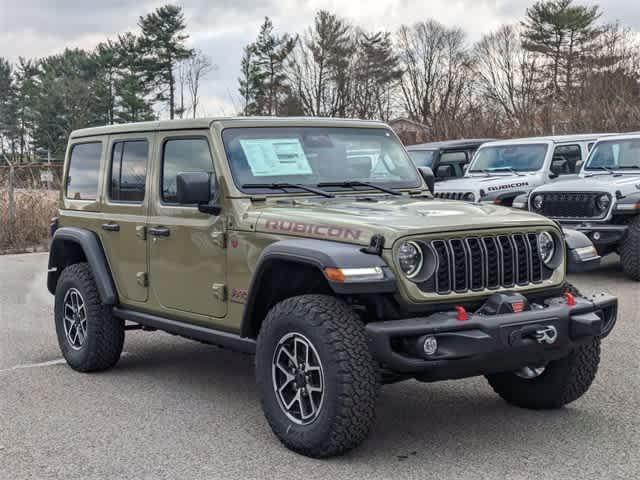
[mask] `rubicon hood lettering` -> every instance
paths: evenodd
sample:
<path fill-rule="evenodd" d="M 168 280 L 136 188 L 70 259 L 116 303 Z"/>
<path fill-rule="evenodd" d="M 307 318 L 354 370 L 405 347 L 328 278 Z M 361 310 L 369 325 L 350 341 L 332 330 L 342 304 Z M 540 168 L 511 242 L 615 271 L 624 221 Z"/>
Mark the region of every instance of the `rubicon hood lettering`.
<path fill-rule="evenodd" d="M 521 182 L 519 182 L 507 184 L 503 184 L 494 186 L 490 186 L 486 188 L 490 191 L 495 191 L 511 189 L 519 188 L 529 186 L 529 183 L 525 181 Z"/>
<path fill-rule="evenodd" d="M 293 233 L 314 235 L 318 237 L 351 240 L 359 241 L 363 234 L 362 230 L 348 228 L 332 225 L 308 223 L 295 221 L 279 220 L 266 220 L 265 225 L 265 229 L 285 233 Z"/>

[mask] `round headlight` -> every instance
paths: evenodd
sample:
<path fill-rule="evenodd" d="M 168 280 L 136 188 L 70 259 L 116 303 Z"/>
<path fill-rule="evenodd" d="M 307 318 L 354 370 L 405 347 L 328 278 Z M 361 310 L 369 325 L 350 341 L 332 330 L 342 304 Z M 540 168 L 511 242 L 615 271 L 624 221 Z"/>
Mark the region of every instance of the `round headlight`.
<path fill-rule="evenodd" d="M 609 207 L 611 203 L 610 197 L 608 195 L 604 194 L 597 197 L 596 201 L 596 205 L 599 210 L 604 212 L 604 211 L 608 210 Z"/>
<path fill-rule="evenodd" d="M 547 265 L 551 262 L 554 256 L 556 247 L 554 237 L 550 233 L 546 232 L 542 232 L 538 234 L 538 250 L 541 258 L 544 264 Z"/>
<path fill-rule="evenodd" d="M 423 254 L 419 245 L 412 241 L 402 242 L 398 250 L 397 259 L 400 267 L 406 277 L 410 279 L 415 277 L 421 270 L 423 263 Z"/>
<path fill-rule="evenodd" d="M 541 195 L 535 195 L 532 200 L 532 205 L 535 211 L 536 210 L 541 210 L 543 206 L 543 196 Z"/>
<path fill-rule="evenodd" d="M 468 192 L 464 194 L 463 199 L 463 200 L 471 202 L 475 202 L 475 194 L 472 192 Z"/>

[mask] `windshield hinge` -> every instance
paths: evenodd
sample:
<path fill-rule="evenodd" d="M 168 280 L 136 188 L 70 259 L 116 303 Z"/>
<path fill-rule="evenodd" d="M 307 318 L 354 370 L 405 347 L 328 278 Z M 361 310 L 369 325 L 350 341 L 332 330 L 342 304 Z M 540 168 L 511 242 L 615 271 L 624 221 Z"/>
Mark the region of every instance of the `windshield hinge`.
<path fill-rule="evenodd" d="M 226 249 L 227 245 L 227 233 L 225 232 L 218 232 L 212 234 L 212 239 L 215 244 L 221 249 Z"/>
<path fill-rule="evenodd" d="M 368 254 L 381 255 L 384 247 L 385 239 L 383 235 L 379 234 L 375 234 L 371 237 L 369 245 L 361 250 Z"/>

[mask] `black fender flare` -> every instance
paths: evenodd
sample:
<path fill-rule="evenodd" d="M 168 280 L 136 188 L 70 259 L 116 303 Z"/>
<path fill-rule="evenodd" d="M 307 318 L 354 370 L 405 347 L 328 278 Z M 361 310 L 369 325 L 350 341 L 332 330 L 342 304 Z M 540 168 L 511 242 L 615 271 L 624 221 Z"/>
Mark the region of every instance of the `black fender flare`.
<path fill-rule="evenodd" d="M 362 246 L 323 240 L 309 239 L 292 239 L 274 242 L 265 248 L 258 259 L 250 286 L 242 320 L 241 331 L 241 337 L 249 336 L 255 308 L 260 292 L 260 286 L 270 265 L 275 261 L 283 261 L 314 267 L 325 277 L 332 291 L 336 294 L 343 295 L 395 293 L 397 289 L 395 276 L 383 258 L 378 255 L 364 252 Z M 378 267 L 382 269 L 384 275 L 384 279 L 342 283 L 331 281 L 324 273 L 324 269 L 329 267 L 338 268 L 355 268 Z"/>
<path fill-rule="evenodd" d="M 56 285 L 61 272 L 60 267 L 66 266 L 68 256 L 64 245 L 71 243 L 78 245 L 82 250 L 92 272 L 102 302 L 107 305 L 116 305 L 118 301 L 117 291 L 105 254 L 98 236 L 93 231 L 75 227 L 63 227 L 56 230 L 51 243 L 49 256 L 47 286 L 50 293 L 55 294 Z"/>
<path fill-rule="evenodd" d="M 594 248 L 592 253 L 588 253 L 588 247 L 595 247 L 587 235 L 579 231 L 568 228 L 562 229 L 566 249 L 567 271 L 573 273 L 587 271 L 600 265 L 601 258 L 597 253 Z M 585 250 L 587 253 L 583 253 Z"/>

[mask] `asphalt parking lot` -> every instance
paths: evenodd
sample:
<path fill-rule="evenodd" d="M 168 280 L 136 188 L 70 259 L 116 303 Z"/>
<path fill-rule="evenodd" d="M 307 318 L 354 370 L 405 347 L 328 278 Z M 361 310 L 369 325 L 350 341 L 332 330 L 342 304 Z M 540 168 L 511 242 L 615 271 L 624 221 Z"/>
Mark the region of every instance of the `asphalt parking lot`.
<path fill-rule="evenodd" d="M 0 479 L 210 478 L 365 479 L 381 478 L 494 479 L 640 479 L 640 285 L 622 277 L 615 257 L 609 260 L 597 271 L 570 279 L 585 292 L 602 289 L 619 296 L 621 302 L 617 329 L 603 342 L 603 357 L 597 380 L 585 397 L 557 412 L 532 412 L 508 406 L 494 394 L 482 378 L 425 385 L 414 381 L 383 387 L 378 403 L 378 418 L 370 439 L 360 448 L 344 457 L 323 461 L 311 460 L 284 449 L 272 434 L 262 415 L 253 381 L 252 358 L 160 333 L 128 332 L 124 355 L 115 369 L 99 374 L 78 374 L 62 363 L 53 328 L 52 299 L 45 288 L 46 253 L 0 257 Z"/>

